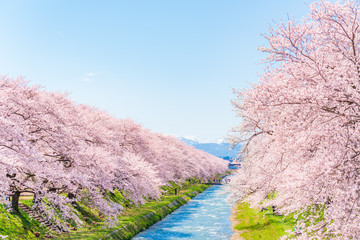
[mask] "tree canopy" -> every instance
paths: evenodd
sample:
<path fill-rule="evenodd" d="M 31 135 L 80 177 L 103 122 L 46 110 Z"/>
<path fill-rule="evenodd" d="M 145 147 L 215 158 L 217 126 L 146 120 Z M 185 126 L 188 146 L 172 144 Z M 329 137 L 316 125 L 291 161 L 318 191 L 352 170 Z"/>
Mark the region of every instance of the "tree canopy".
<path fill-rule="evenodd" d="M 326 1 L 319 1 L 310 5 L 310 14 L 300 21 L 289 19 L 269 28 L 269 33 L 263 36 L 268 40 L 268 45 L 259 49 L 268 55 L 265 60 L 266 70 L 258 83 L 253 85 L 249 90 L 235 91 L 237 97 L 232 101 L 238 115 L 242 120 L 241 124 L 233 129 L 232 140 L 234 144 L 244 143 L 242 151 L 244 162 L 236 181 L 232 182 L 234 199 L 250 201 L 253 205 L 276 206 L 283 213 L 297 212 L 304 213 L 297 223 L 303 228 L 298 238 L 306 239 L 317 236 L 322 239 L 329 237 L 344 239 L 356 239 L 360 234 L 359 222 L 360 218 L 360 68 L 360 20 L 359 1 L 348 1 L 333 3 Z M 275 194 L 275 199 L 268 198 L 269 194 Z"/>

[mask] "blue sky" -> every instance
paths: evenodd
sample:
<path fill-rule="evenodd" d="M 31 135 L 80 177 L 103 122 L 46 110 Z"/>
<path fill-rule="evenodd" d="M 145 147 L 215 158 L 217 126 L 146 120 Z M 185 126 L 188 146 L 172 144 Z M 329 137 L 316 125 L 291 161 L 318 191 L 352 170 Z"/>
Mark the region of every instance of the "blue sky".
<path fill-rule="evenodd" d="M 205 139 L 215 139 L 224 137 L 240 120 L 235 118 L 230 101 L 233 97 L 232 88 L 240 89 L 249 87 L 250 83 L 255 83 L 262 71 L 264 65 L 259 64 L 263 56 L 256 48 L 267 43 L 259 34 L 267 32 L 267 25 L 286 19 L 288 15 L 300 18 L 308 13 L 307 1 L 299 0 L 252 1 L 248 0 L 156 0 L 111 1 L 73 0 L 22 0 L 0 0 L 0 74 L 12 77 L 23 76 L 33 84 L 39 84 L 52 91 L 69 92 L 71 97 L 75 102 L 91 105 L 107 111 L 117 118 L 131 118 L 153 131 L 180 136 L 195 136 Z"/>

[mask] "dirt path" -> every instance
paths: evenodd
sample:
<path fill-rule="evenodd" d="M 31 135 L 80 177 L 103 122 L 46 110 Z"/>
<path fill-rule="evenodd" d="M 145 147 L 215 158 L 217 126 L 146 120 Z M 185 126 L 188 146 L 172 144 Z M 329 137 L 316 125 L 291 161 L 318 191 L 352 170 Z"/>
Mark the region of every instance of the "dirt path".
<path fill-rule="evenodd" d="M 240 223 L 240 220 L 236 219 L 236 214 L 238 211 L 236 206 L 232 208 L 232 213 L 230 217 L 230 221 L 232 222 L 232 228 L 234 232 L 234 233 L 231 238 L 231 240 L 245 240 L 245 238 L 241 237 L 240 234 L 245 231 L 241 231 L 234 229 L 235 226 Z"/>

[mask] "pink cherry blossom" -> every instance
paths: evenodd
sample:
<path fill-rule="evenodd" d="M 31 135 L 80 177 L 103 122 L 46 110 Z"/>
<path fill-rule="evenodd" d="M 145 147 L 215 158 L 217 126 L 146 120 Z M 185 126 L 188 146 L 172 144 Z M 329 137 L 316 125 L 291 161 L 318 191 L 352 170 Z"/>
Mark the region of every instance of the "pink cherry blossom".
<path fill-rule="evenodd" d="M 106 193 L 117 190 L 125 192 L 125 196 L 136 204 L 143 204 L 146 198 L 156 199 L 161 195 L 160 186 L 172 181 L 180 183 L 191 177 L 204 178 L 210 177 L 217 173 L 225 172 L 227 165 L 225 161 L 195 149 L 172 137 L 168 137 L 145 129 L 130 119 L 116 119 L 107 113 L 92 107 L 74 104 L 66 94 L 48 92 L 37 86 L 31 86 L 21 78 L 15 80 L 0 76 L 0 202 L 6 202 L 7 195 L 13 197 L 12 206 L 15 211 L 19 195 L 25 192 L 34 193 L 34 204 L 33 209 L 44 214 L 50 219 L 57 219 L 57 224 L 65 228 L 67 226 L 56 217 L 60 209 L 63 219 L 72 219 L 80 225 L 81 221 L 70 204 L 80 200 L 86 201 L 88 205 L 99 210 L 112 223 L 124 207 L 109 200 Z"/>
<path fill-rule="evenodd" d="M 244 143 L 242 151 L 244 162 L 237 178 L 232 182 L 233 198 L 239 200 L 243 199 L 255 205 L 276 206 L 282 213 L 303 212 L 310 206 L 313 214 L 304 220 L 299 220 L 298 224 L 303 225 L 301 239 L 311 239 L 315 236 L 323 239 L 331 235 L 335 238 L 344 239 L 357 239 L 360 234 L 360 180 L 359 176 L 360 162 L 360 58 L 360 20 L 359 1 L 348 1 L 341 3 L 332 3 L 325 1 L 320 1 L 310 5 L 310 14 L 301 21 L 289 20 L 271 28 L 266 36 L 269 45 L 260 49 L 267 54 L 267 70 L 258 83 L 248 90 L 234 92 L 237 97 L 233 102 L 236 112 L 242 120 L 241 124 L 233 129 L 232 140 L 234 144 Z M 315 206 L 325 206 L 324 218 L 317 222 L 314 221 L 320 213 Z M 267 199 L 268 193 L 276 193 L 276 198 L 272 200 Z M 310 221 L 314 223 L 304 229 L 304 221 Z M 311 235 L 312 230 L 317 233 Z"/>

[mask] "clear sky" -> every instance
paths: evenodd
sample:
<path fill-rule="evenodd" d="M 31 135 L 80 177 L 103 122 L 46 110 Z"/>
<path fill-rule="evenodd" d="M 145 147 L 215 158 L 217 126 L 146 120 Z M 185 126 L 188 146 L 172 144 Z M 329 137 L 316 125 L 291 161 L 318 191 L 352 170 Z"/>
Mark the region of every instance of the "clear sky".
<path fill-rule="evenodd" d="M 249 87 L 250 83 L 255 83 L 264 68 L 260 63 L 262 56 L 256 48 L 267 43 L 259 34 L 267 32 L 267 25 L 293 15 L 298 19 L 308 13 L 307 0 L 155 0 L 129 0 L 125 1 L 91 0 L 0 0 L 0 74 L 12 77 L 23 76 L 33 84 L 39 84 L 52 91 L 69 92 L 71 97 L 75 102 L 91 105 L 107 111 L 117 118 L 131 118 L 153 131 L 180 136 L 195 136 L 205 139 L 215 139 L 224 137 L 231 128 L 240 121 L 235 116 L 230 102 L 233 97 L 232 88 L 240 89 Z"/>

